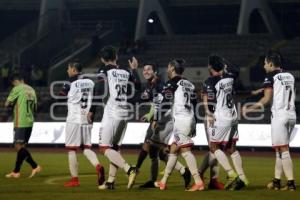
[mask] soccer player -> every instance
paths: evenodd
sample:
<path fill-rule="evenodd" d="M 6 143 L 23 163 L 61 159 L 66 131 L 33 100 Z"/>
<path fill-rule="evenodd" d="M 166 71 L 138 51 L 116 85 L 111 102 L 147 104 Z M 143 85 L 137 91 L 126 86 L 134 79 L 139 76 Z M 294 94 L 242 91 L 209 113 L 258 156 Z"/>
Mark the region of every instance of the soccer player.
<path fill-rule="evenodd" d="M 143 188 L 155 188 L 154 182 L 157 180 L 158 172 L 158 157 L 163 161 L 167 163 L 168 155 L 165 151 L 164 147 L 167 147 L 169 140 L 171 136 L 173 125 L 173 121 L 170 111 L 165 117 L 164 115 L 159 123 L 159 131 L 155 134 L 152 129 L 150 124 L 149 125 L 141 151 L 140 151 L 136 165 L 137 170 L 139 170 L 148 154 L 151 160 L 151 180 L 148 181 L 139 187 Z M 149 113 L 148 113 L 142 117 L 142 121 L 148 122 L 152 122 L 154 111 L 153 103 L 158 94 L 162 91 L 164 84 L 162 80 L 158 77 L 156 64 L 149 62 L 144 64 L 143 69 L 143 75 L 147 82 L 147 86 L 140 96 L 141 102 L 151 102 L 152 104 Z M 191 176 L 190 172 L 187 167 L 186 169 L 178 160 L 174 168 L 179 171 L 183 178 L 185 182 L 185 187 L 187 187 L 191 180 Z M 129 64 L 132 69 L 136 69 L 138 66 L 138 61 L 134 58 L 132 62 L 129 61 Z"/>
<path fill-rule="evenodd" d="M 5 103 L 5 107 L 13 106 L 14 112 L 14 145 L 17 151 L 17 156 L 14 170 L 10 173 L 6 175 L 6 178 L 19 178 L 21 166 L 24 160 L 29 163 L 32 168 L 32 172 L 29 178 L 31 178 L 41 171 L 41 167 L 34 161 L 30 153 L 26 148 L 26 144 L 27 144 L 30 138 L 34 121 L 34 113 L 36 110 L 37 104 L 37 100 L 35 90 L 30 86 L 24 83 L 23 77 L 19 74 L 13 74 L 11 77 L 11 81 L 13 88 L 10 93 Z"/>
<path fill-rule="evenodd" d="M 207 79 L 205 81 L 203 85 L 202 93 L 202 97 L 205 111 L 205 116 L 204 123 L 205 131 L 208 143 L 209 146 L 210 144 L 209 128 L 213 122 L 213 114 L 215 110 L 216 96 L 214 92 L 214 86 L 217 81 L 220 80 L 221 74 L 219 71 L 223 69 L 223 64 L 218 61 L 218 57 L 211 55 L 208 59 L 208 69 L 211 76 Z M 212 152 L 208 152 L 204 157 L 201 165 L 199 171 L 201 178 L 203 179 L 205 171 L 210 167 L 210 182 L 208 188 L 211 189 L 224 189 L 224 184 L 218 181 L 219 170 L 218 163 L 216 158 Z"/>
<path fill-rule="evenodd" d="M 245 175 L 242 165 L 242 160 L 240 155 L 236 148 L 236 142 L 238 139 L 238 132 L 237 128 L 238 124 L 237 113 L 233 98 L 233 84 L 238 75 L 238 69 L 223 58 L 217 55 L 210 57 L 210 72 L 215 75 L 215 77 L 206 82 L 204 86 L 204 101 L 208 103 L 208 99 L 214 97 L 215 99 L 215 106 L 213 114 L 209 109 L 209 105 L 205 106 L 207 121 L 207 128 L 210 150 L 214 156 L 227 173 L 228 179 L 224 187 L 225 189 L 238 190 L 248 185 L 249 182 Z M 227 157 L 223 150 L 223 146 L 231 156 L 235 170 L 231 166 Z"/>
<path fill-rule="evenodd" d="M 280 180 L 283 171 L 288 181 L 286 187 L 282 188 L 283 189 L 292 191 L 296 189 L 294 181 L 293 169 L 293 165 L 289 150 L 289 144 L 290 136 L 296 123 L 295 100 L 295 77 L 290 73 L 282 70 L 282 56 L 277 52 L 271 51 L 266 54 L 264 64 L 264 68 L 267 74 L 264 81 L 264 96 L 256 103 L 248 107 L 243 107 L 243 115 L 246 116 L 250 112 L 262 107 L 273 101 L 271 111 L 272 111 L 271 124 L 271 131 L 272 145 L 276 152 L 275 173 L 275 177 L 272 182 L 268 184 L 268 188 L 276 190 L 281 189 L 281 184 Z"/>
<path fill-rule="evenodd" d="M 155 130 L 157 127 L 157 120 L 160 120 L 161 111 L 168 109 L 171 105 L 172 111 L 172 115 L 174 123 L 172 132 L 174 135 L 174 141 L 171 146 L 167 164 L 165 169 L 163 178 L 159 182 L 155 182 L 155 186 L 160 188 L 161 191 L 166 189 L 167 180 L 174 168 L 177 160 L 179 152 L 183 156 L 192 175 L 196 183 L 187 191 L 193 191 L 204 190 L 204 185 L 198 172 L 196 160 L 191 151 L 191 147 L 193 146 L 193 140 L 191 139 L 195 134 L 195 129 L 196 125 L 194 108 L 197 102 L 194 85 L 188 80 L 182 77 L 185 68 L 183 67 L 184 61 L 179 59 L 174 59 L 169 62 L 167 70 L 169 81 L 166 83 L 162 92 L 158 97 L 155 107 L 155 112 L 154 121 L 151 126 Z"/>
<path fill-rule="evenodd" d="M 126 129 L 127 120 L 129 112 L 128 97 L 133 96 L 135 88 L 139 88 L 139 81 L 136 77 L 136 71 L 127 69 L 117 65 L 117 50 L 111 46 L 105 46 L 100 53 L 101 61 L 105 66 L 98 71 L 98 85 L 96 93 L 97 96 L 101 95 L 104 99 L 108 98 L 105 106 L 99 134 L 99 150 L 110 162 L 109 176 L 107 181 L 99 187 L 100 190 L 105 189 L 114 189 L 115 176 L 118 168 L 123 169 L 128 176 L 128 183 L 127 188 L 131 189 L 134 183 L 136 175 L 136 169 L 127 163 L 119 152 L 119 146 L 121 145 Z M 96 106 L 93 106 L 90 113 L 90 119 L 92 119 L 96 110 Z M 104 92 L 108 90 L 108 94 Z"/>
<path fill-rule="evenodd" d="M 93 95 L 94 83 L 92 80 L 85 78 L 81 75 L 82 65 L 77 62 L 70 62 L 67 67 L 67 71 L 69 78 L 70 84 L 65 84 L 62 91 L 59 93 L 67 95 L 68 114 L 67 116 L 65 132 L 66 132 L 65 145 L 68 150 L 69 167 L 72 179 L 64 184 L 65 187 L 75 187 L 80 185 L 78 177 L 78 164 L 76 152 L 82 145 L 83 149 L 83 153 L 90 162 L 96 169 L 98 184 L 101 185 L 105 181 L 104 174 L 104 168 L 100 165 L 96 154 L 91 149 L 92 145 L 91 140 L 91 131 L 92 125 L 88 123 L 88 118 L 87 118 L 89 110 L 90 109 Z"/>

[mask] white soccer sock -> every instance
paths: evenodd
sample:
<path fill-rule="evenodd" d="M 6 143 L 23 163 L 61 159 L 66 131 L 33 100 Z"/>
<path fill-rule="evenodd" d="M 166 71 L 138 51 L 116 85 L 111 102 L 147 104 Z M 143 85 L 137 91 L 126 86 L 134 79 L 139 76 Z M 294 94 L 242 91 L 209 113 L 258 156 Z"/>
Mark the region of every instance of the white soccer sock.
<path fill-rule="evenodd" d="M 96 153 L 90 149 L 84 149 L 83 153 L 93 166 L 96 167 L 99 163 Z"/>
<path fill-rule="evenodd" d="M 234 171 L 231 166 L 227 157 L 225 153 L 219 149 L 215 151 L 214 154 L 216 158 L 221 165 L 228 174 L 230 177 L 234 172 Z"/>
<path fill-rule="evenodd" d="M 76 151 L 69 151 L 68 153 L 69 165 L 70 173 L 72 177 L 78 177 L 78 164 L 77 160 Z"/>
<path fill-rule="evenodd" d="M 201 178 L 200 177 L 199 173 L 197 169 L 197 163 L 195 157 L 191 152 L 192 151 L 186 151 L 188 152 L 184 152 L 181 154 L 185 160 L 190 171 L 193 177 L 196 184 L 198 184 L 202 182 Z"/>
<path fill-rule="evenodd" d="M 200 174 L 204 174 L 206 170 L 207 170 L 210 165 L 209 164 L 209 159 L 210 155 L 208 151 L 207 155 L 206 153 L 203 159 L 200 167 L 199 168 L 199 172 Z"/>
<path fill-rule="evenodd" d="M 167 163 L 164 171 L 164 175 L 162 179 L 161 180 L 162 183 L 165 184 L 166 184 L 168 178 L 172 172 L 174 168 L 177 161 L 178 156 L 176 155 L 178 154 L 169 154 L 168 158 L 168 162 Z"/>
<path fill-rule="evenodd" d="M 104 154 L 110 161 L 111 162 L 117 166 L 118 167 L 122 169 L 127 173 L 130 167 L 130 164 L 129 166 L 119 152 L 116 151 L 112 149 L 106 149 Z"/>
<path fill-rule="evenodd" d="M 118 169 L 118 167 L 112 163 L 110 163 L 109 168 L 109 176 L 107 182 L 111 183 L 115 181 L 116 174 Z"/>
<path fill-rule="evenodd" d="M 283 170 L 283 166 L 281 158 L 281 154 L 280 156 L 281 153 L 277 151 L 276 154 L 275 169 L 275 178 L 277 179 L 281 179 L 281 177 Z"/>
<path fill-rule="evenodd" d="M 290 155 L 289 151 L 285 151 L 284 153 L 283 151 L 281 156 L 282 162 L 283 170 L 288 181 L 289 180 L 294 180 L 293 171 L 293 165 Z"/>
<path fill-rule="evenodd" d="M 210 178 L 213 179 L 217 179 L 219 174 L 219 169 L 218 162 L 215 156 L 212 152 L 209 152 L 209 158 L 210 174 Z"/>
<path fill-rule="evenodd" d="M 237 173 L 238 173 L 239 177 L 242 181 L 247 181 L 247 179 L 244 172 L 242 164 L 242 160 L 240 155 L 238 151 L 236 150 L 235 152 L 231 154 L 231 158 L 233 162 L 233 164 Z"/>
<path fill-rule="evenodd" d="M 175 169 L 180 172 L 180 173 L 182 176 L 185 172 L 185 166 L 178 161 L 177 161 L 175 165 Z"/>

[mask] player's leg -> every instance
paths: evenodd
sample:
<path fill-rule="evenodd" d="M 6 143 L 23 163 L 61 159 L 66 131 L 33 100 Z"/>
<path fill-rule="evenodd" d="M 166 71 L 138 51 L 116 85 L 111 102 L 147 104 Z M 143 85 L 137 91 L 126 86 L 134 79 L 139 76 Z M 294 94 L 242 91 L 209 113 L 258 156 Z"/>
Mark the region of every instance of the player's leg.
<path fill-rule="evenodd" d="M 202 179 L 204 178 L 204 175 L 206 171 L 210 166 L 209 164 L 210 158 L 210 152 L 208 152 L 203 158 L 202 162 L 199 168 L 199 173 Z M 209 146 L 209 142 L 208 123 L 207 119 L 205 116 L 204 123 L 204 127 L 205 131 L 208 144 Z"/>
<path fill-rule="evenodd" d="M 92 125 L 82 125 L 81 128 L 83 147 L 84 148 L 83 153 L 85 156 L 95 168 L 96 169 L 97 177 L 97 181 L 98 185 L 102 185 L 104 183 L 105 179 L 105 174 L 104 167 L 100 164 L 96 154 L 95 152 L 91 150 L 92 145 L 91 138 L 91 133 Z"/>
<path fill-rule="evenodd" d="M 228 152 L 230 153 L 233 164 L 236 171 L 239 177 L 233 189 L 232 187 L 231 189 L 238 190 L 239 190 L 249 185 L 249 182 L 245 174 L 243 169 L 243 165 L 242 160 L 240 154 L 238 150 L 236 150 L 236 142 L 238 139 L 238 130 L 237 126 L 239 125 L 235 124 L 237 125 L 233 125 L 230 132 L 229 141 L 230 141 L 227 145 Z"/>
<path fill-rule="evenodd" d="M 68 148 L 68 158 L 69 168 L 71 176 L 71 180 L 67 182 L 63 183 L 65 187 L 75 187 L 80 185 L 78 177 L 78 162 L 76 152 L 80 147 L 81 143 L 81 137 L 80 124 L 68 123 L 66 123 L 65 134 L 66 132 L 65 139 L 65 146 L 67 150 Z"/>
<path fill-rule="evenodd" d="M 191 181 L 191 174 L 190 170 L 186 167 L 180 162 L 179 163 L 178 159 L 175 165 L 174 169 L 179 172 L 182 177 L 184 181 L 185 188 L 187 188 L 189 185 Z M 168 160 L 169 152 L 169 147 L 164 147 L 166 148 L 161 148 L 159 152 L 159 159 L 167 164 Z"/>
<path fill-rule="evenodd" d="M 17 151 L 17 155 L 14 169 L 11 173 L 7 174 L 6 173 L 6 178 L 19 178 L 20 176 L 20 172 L 23 162 L 28 156 L 28 152 L 25 148 L 26 138 L 26 133 L 25 128 L 14 128 L 14 145 Z"/>
<path fill-rule="evenodd" d="M 149 157 L 151 160 L 151 165 L 150 169 L 151 171 L 150 176 L 150 180 L 145 183 L 139 187 L 142 188 L 155 188 L 154 182 L 157 180 L 158 174 L 159 163 L 158 162 L 158 157 L 159 147 L 155 145 L 151 144 L 150 146 L 149 153 Z"/>
<path fill-rule="evenodd" d="M 160 150 L 159 154 L 160 160 L 164 161 L 166 164 L 168 160 L 169 147 L 168 146 L 172 133 L 174 126 L 173 119 L 169 116 L 165 116 L 161 122 L 158 122 L 159 132 L 158 131 L 156 135 L 155 133 L 151 139 L 151 141 L 155 143 L 160 144 Z M 187 188 L 189 185 L 191 181 L 191 174 L 188 168 L 183 165 L 182 163 L 177 160 L 176 164 L 174 169 L 180 173 L 184 181 L 185 188 Z"/>
<path fill-rule="evenodd" d="M 202 163 L 199 169 L 199 174 L 203 181 L 204 174 L 208 167 L 210 168 L 210 176 L 209 189 L 224 189 L 224 184 L 220 182 L 219 182 L 218 178 L 219 174 L 219 169 L 218 162 L 214 154 L 210 151 L 203 157 Z M 209 146 L 210 142 L 210 136 L 209 131 L 211 130 L 208 126 L 208 122 L 206 118 L 204 121 L 204 123 L 205 131 L 208 144 Z"/>
<path fill-rule="evenodd" d="M 287 183 L 286 187 L 283 188 L 283 190 L 290 190 L 292 191 L 296 189 L 294 181 L 293 167 L 293 163 L 290 155 L 289 148 L 288 143 L 289 145 L 290 136 L 296 122 L 295 120 L 286 120 L 285 122 L 284 120 L 285 126 L 285 130 L 282 135 L 284 137 L 282 143 L 283 141 L 286 145 L 280 147 L 281 156 L 283 169 L 285 175 L 288 182 Z"/>
<path fill-rule="evenodd" d="M 239 190 L 249 185 L 249 182 L 246 176 L 245 175 L 243 168 L 243 165 L 241 157 L 239 153 L 236 149 L 236 144 L 235 142 L 231 142 L 229 148 L 229 153 L 231 154 L 231 158 L 235 169 L 239 177 L 237 180 L 237 181 L 233 187 L 230 189 L 235 190 Z"/>
<path fill-rule="evenodd" d="M 163 178 L 159 182 L 155 182 L 155 186 L 160 188 L 160 190 L 165 190 L 168 178 L 171 174 L 176 164 L 178 157 L 178 150 L 179 150 L 176 144 L 177 143 L 173 143 L 170 148 L 170 152 L 168 158 L 168 159 L 164 172 Z"/>
<path fill-rule="evenodd" d="M 147 130 L 147 131 L 144 142 L 142 146 L 142 148 L 139 154 L 136 165 L 136 168 L 139 170 L 148 154 L 150 150 L 150 143 L 149 141 L 153 133 L 152 128 L 151 130 L 151 126 L 149 126 Z"/>
<path fill-rule="evenodd" d="M 120 153 L 112 148 L 114 144 L 121 143 L 122 139 L 123 139 L 126 128 L 126 123 L 124 120 L 110 119 L 106 120 L 105 116 L 104 115 L 102 122 L 102 129 L 101 127 L 99 138 L 100 138 L 99 142 L 100 152 L 105 155 L 104 156 L 108 158 L 110 162 L 117 166 L 119 168 L 123 169 L 127 174 L 129 178 L 128 186 L 127 186 L 129 190 L 133 185 L 135 180 L 136 175 L 136 171 L 135 168 L 130 166 L 125 160 Z"/>
<path fill-rule="evenodd" d="M 232 185 L 236 180 L 238 176 L 230 164 L 226 154 L 220 149 L 220 144 L 228 142 L 229 135 L 231 128 L 232 127 L 222 127 L 216 126 L 210 129 L 210 148 L 212 153 L 213 153 L 220 164 L 224 169 L 228 175 L 228 179 L 224 187 L 226 189 L 230 188 Z"/>
<path fill-rule="evenodd" d="M 24 148 L 27 154 L 25 161 L 31 166 L 32 170 L 32 171 L 29 177 L 30 178 L 34 177 L 37 173 L 41 172 L 42 169 L 41 166 L 38 165 L 32 157 L 31 153 L 25 148 L 25 145 Z M 25 144 L 27 144 L 30 138 L 32 130 L 32 127 L 28 128 L 25 128 Z"/>

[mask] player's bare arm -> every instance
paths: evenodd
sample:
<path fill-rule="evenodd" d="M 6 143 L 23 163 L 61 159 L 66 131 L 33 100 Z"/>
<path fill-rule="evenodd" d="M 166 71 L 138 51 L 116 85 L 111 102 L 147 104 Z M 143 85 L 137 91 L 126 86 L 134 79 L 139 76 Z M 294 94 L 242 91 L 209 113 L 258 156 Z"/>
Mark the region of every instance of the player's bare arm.
<path fill-rule="evenodd" d="M 264 91 L 264 95 L 259 101 L 252 105 L 248 107 L 243 107 L 243 115 L 244 117 L 247 113 L 252 112 L 266 105 L 271 102 L 273 93 L 273 90 L 270 88 L 265 88 Z"/>

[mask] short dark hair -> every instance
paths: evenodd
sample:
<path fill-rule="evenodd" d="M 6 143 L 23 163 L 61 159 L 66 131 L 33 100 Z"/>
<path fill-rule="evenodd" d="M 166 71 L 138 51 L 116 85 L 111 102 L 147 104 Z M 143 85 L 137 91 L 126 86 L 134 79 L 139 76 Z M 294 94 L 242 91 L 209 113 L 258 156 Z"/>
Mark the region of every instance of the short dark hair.
<path fill-rule="evenodd" d="M 24 80 L 23 76 L 19 73 L 18 73 L 14 72 L 16 73 L 11 74 L 9 78 L 10 82 L 12 82 L 16 80 L 20 80 L 18 81 Z"/>
<path fill-rule="evenodd" d="M 169 61 L 169 64 L 174 67 L 176 74 L 182 75 L 184 71 L 184 67 L 185 61 L 184 59 L 173 59 Z"/>
<path fill-rule="evenodd" d="M 155 72 L 159 71 L 158 70 L 156 62 L 151 61 L 147 61 L 143 63 L 143 67 L 147 65 L 148 65 L 152 66 L 152 70 Z"/>
<path fill-rule="evenodd" d="M 269 62 L 274 63 L 272 64 L 276 67 L 278 67 L 282 66 L 282 58 L 281 54 L 277 51 L 273 51 L 271 50 L 267 52 L 265 56 L 265 60 L 266 58 L 267 62 Z"/>
<path fill-rule="evenodd" d="M 208 58 L 208 66 L 209 64 L 212 68 L 213 69 L 218 72 L 222 70 L 224 67 L 224 59 L 220 56 L 216 54 L 211 54 Z"/>
<path fill-rule="evenodd" d="M 99 55 L 100 53 L 100 57 L 106 61 L 112 61 L 116 60 L 117 56 L 117 49 L 115 47 L 111 46 L 106 46 L 101 49 Z"/>
<path fill-rule="evenodd" d="M 69 62 L 68 66 L 72 67 L 70 68 L 75 68 L 77 72 L 81 72 L 83 68 L 83 65 L 80 63 L 75 61 L 73 62 Z"/>

